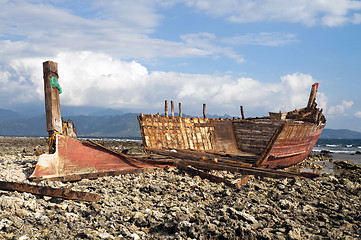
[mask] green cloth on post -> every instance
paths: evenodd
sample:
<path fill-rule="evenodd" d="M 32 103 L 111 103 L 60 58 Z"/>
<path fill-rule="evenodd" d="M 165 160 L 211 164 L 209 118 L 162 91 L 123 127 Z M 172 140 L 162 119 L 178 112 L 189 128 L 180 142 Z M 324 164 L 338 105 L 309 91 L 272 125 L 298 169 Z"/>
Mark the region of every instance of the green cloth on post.
<path fill-rule="evenodd" d="M 57 78 L 53 76 L 50 78 L 50 83 L 52 87 L 53 88 L 57 88 L 60 95 L 62 92 L 62 88 L 61 88 Z"/>

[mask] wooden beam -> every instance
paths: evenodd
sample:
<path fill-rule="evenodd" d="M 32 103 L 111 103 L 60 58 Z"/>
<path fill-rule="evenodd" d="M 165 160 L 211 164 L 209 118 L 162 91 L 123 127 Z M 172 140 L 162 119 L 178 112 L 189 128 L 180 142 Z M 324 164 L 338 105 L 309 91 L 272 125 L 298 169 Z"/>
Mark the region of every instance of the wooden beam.
<path fill-rule="evenodd" d="M 75 191 L 71 190 L 68 188 L 58 188 L 44 187 L 33 185 L 22 183 L 0 181 L 0 190 L 26 192 L 38 195 L 48 196 L 52 197 L 56 197 L 65 199 L 78 200 L 92 202 L 97 202 L 99 199 L 99 195 L 94 193 L 85 192 L 79 191 Z"/>
<path fill-rule="evenodd" d="M 245 119 L 243 108 L 243 106 L 240 106 L 241 118 L 244 119 Z"/>
<path fill-rule="evenodd" d="M 232 187 L 239 188 L 247 183 L 249 179 L 249 177 L 248 175 L 241 178 L 237 179 L 233 181 L 227 179 L 222 177 L 219 177 L 215 175 L 207 173 L 203 171 L 198 170 L 194 168 L 189 167 L 185 165 L 180 162 L 175 165 L 177 168 L 187 172 L 193 175 L 197 175 L 204 179 L 207 179 L 213 182 L 218 183 L 222 183 L 222 182 L 227 185 Z"/>
<path fill-rule="evenodd" d="M 160 169 L 161 168 L 146 167 L 148 168 L 142 168 L 128 169 L 111 171 L 101 172 L 88 173 L 80 174 L 75 174 L 64 176 L 46 178 L 38 177 L 30 179 L 33 181 L 39 181 L 46 180 L 55 181 L 70 182 L 79 181 L 83 179 L 96 179 L 101 177 L 110 176 L 114 176 L 132 174 L 136 174 L 153 172 Z"/>
<path fill-rule="evenodd" d="M 171 116 L 174 117 L 174 101 L 171 101 Z"/>
<path fill-rule="evenodd" d="M 310 94 L 308 103 L 307 107 L 308 109 L 312 109 L 316 107 L 315 104 L 316 96 L 319 84 L 318 83 L 314 83 L 312 86 Z"/>
<path fill-rule="evenodd" d="M 206 170 L 220 170 L 232 172 L 237 172 L 243 175 L 256 175 L 261 177 L 278 178 L 285 178 L 298 177 L 313 178 L 320 176 L 317 174 L 305 172 L 301 173 L 288 172 L 271 169 L 267 169 L 252 167 L 237 166 L 229 164 L 213 163 L 206 162 L 202 161 L 198 161 L 186 160 L 181 160 L 182 164 L 183 164 Z"/>
<path fill-rule="evenodd" d="M 229 158 L 214 158 L 208 154 L 203 156 L 203 157 L 182 152 L 173 152 L 161 150 L 153 149 L 152 150 L 147 149 L 159 155 L 175 157 L 174 161 L 176 165 L 180 163 L 190 166 L 205 170 L 222 170 L 232 172 L 237 172 L 243 175 L 255 175 L 263 177 L 277 178 L 298 177 L 312 178 L 319 177 L 319 174 L 305 172 L 299 173 L 282 171 L 273 169 L 265 168 L 253 167 L 249 164 L 236 161 L 233 161 Z"/>
<path fill-rule="evenodd" d="M 63 122 L 64 127 L 63 128 L 63 134 L 64 134 L 71 137 L 76 138 L 77 138 L 77 135 L 74 123 L 72 120 L 67 120 L 69 121 Z"/>
<path fill-rule="evenodd" d="M 203 104 L 203 118 L 206 118 L 206 104 Z"/>
<path fill-rule="evenodd" d="M 167 116 L 168 118 L 168 102 L 169 101 L 165 100 L 164 110 L 166 118 Z"/>
<path fill-rule="evenodd" d="M 182 117 L 182 105 L 179 101 L 179 117 Z"/>
<path fill-rule="evenodd" d="M 59 80 L 58 71 L 58 65 L 56 62 L 48 61 L 43 63 L 43 71 L 45 99 L 46 118 L 47 130 L 50 137 L 56 132 L 62 132 L 62 122 L 60 110 L 60 103 L 59 92 L 58 88 L 51 87 L 50 79 L 53 77 Z"/>

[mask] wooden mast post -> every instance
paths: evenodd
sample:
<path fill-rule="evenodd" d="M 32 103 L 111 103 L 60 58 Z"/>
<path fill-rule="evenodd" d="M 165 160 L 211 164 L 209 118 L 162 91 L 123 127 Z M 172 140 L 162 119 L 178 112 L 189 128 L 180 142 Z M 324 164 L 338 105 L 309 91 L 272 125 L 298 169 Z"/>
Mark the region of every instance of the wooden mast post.
<path fill-rule="evenodd" d="M 174 101 L 171 101 L 171 116 L 174 117 L 175 116 L 174 109 Z"/>
<path fill-rule="evenodd" d="M 165 116 L 168 117 L 168 102 L 169 101 L 165 100 L 165 107 L 164 105 Z"/>
<path fill-rule="evenodd" d="M 203 118 L 206 118 L 206 104 L 203 104 Z"/>
<path fill-rule="evenodd" d="M 240 106 L 241 118 L 244 119 L 245 119 L 243 107 L 244 106 Z"/>
<path fill-rule="evenodd" d="M 179 117 L 182 117 L 182 105 L 179 101 Z"/>
<path fill-rule="evenodd" d="M 45 99 L 46 119 L 47 130 L 50 138 L 54 133 L 58 132 L 62 132 L 62 122 L 60 110 L 60 105 L 59 90 L 51 85 L 50 78 L 55 77 L 58 81 L 58 65 L 56 62 L 48 61 L 43 63 L 43 71 Z"/>
<path fill-rule="evenodd" d="M 62 120 L 60 110 L 60 104 L 59 89 L 52 86 L 51 82 L 51 78 L 54 77 L 58 82 L 58 63 L 50 61 L 45 61 L 47 62 L 43 62 L 43 69 L 44 87 L 45 99 L 46 121 L 46 125 L 49 138 L 48 142 L 49 148 L 49 152 L 51 153 L 55 152 L 56 147 L 55 144 L 56 144 L 53 136 L 58 132 L 62 133 Z"/>
<path fill-rule="evenodd" d="M 55 152 L 55 144 L 54 137 L 56 133 L 60 133 L 75 138 L 77 137 L 76 130 L 74 124 L 71 120 L 64 122 L 61 117 L 60 106 L 60 99 L 59 94 L 61 93 L 61 89 L 59 85 L 58 64 L 55 62 L 49 61 L 43 62 L 43 71 L 44 85 L 45 99 L 46 121 L 46 125 L 48 133 L 49 139 L 48 143 L 49 145 L 49 152 Z"/>

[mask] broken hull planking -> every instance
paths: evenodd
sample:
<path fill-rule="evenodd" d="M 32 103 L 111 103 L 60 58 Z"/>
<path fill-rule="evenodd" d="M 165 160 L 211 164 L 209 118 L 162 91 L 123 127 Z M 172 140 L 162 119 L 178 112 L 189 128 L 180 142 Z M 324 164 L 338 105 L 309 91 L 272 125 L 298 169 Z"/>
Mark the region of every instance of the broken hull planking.
<path fill-rule="evenodd" d="M 305 159 L 310 153 L 315 145 L 325 125 L 325 119 L 320 110 L 316 108 L 312 109 L 305 108 L 278 115 L 290 116 L 290 119 L 275 118 L 274 116 L 259 118 L 237 119 L 219 119 L 199 118 L 179 117 L 155 115 L 147 115 L 141 114 L 138 119 L 143 140 L 143 144 L 146 149 L 163 149 L 192 150 L 202 152 L 211 152 L 219 154 L 226 154 L 245 157 L 254 156 L 258 156 L 258 160 L 253 160 L 254 166 L 259 166 L 271 168 L 281 168 L 290 166 L 298 163 Z M 300 115 L 309 117 L 303 121 Z M 319 117 L 309 119 L 310 116 L 317 116 Z M 251 157 L 248 162 L 252 163 Z"/>
<path fill-rule="evenodd" d="M 258 166 L 262 166 L 270 168 L 279 168 L 291 166 L 299 163 L 303 161 L 311 152 L 313 148 L 316 144 L 318 140 L 321 133 L 325 126 L 325 124 L 321 124 L 317 125 L 313 123 L 302 122 L 288 122 L 283 126 L 281 131 L 277 134 L 276 138 L 271 145 L 271 149 L 266 149 L 265 154 L 261 156 L 257 163 Z"/>
<path fill-rule="evenodd" d="M 80 180 L 82 177 L 87 178 L 90 176 L 102 176 L 107 175 L 101 173 L 114 172 L 120 173 L 142 172 L 147 169 L 154 169 L 154 165 L 146 164 L 130 158 L 125 155 L 112 153 L 95 145 L 84 143 L 76 139 L 62 135 L 56 135 L 56 149 L 54 154 L 44 154 L 39 156 L 38 161 L 32 174 L 29 178 L 35 180 L 47 179 L 58 180 Z"/>

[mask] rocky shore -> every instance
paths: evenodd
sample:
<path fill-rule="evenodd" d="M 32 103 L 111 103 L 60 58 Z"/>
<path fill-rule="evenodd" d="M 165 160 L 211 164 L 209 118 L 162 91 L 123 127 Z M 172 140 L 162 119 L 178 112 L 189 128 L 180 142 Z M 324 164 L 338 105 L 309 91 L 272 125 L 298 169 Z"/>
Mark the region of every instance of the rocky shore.
<path fill-rule="evenodd" d="M 101 201 L 92 203 L 33 195 L 28 193 L 0 191 L 0 239 L 175 239 L 361 239 L 361 166 L 345 163 L 333 162 L 342 170 L 336 174 L 325 174 L 315 179 L 285 179 L 277 180 L 266 178 L 252 177 L 246 185 L 239 189 L 234 189 L 225 185 L 211 182 L 175 169 L 171 169 L 144 174 L 110 177 L 67 183 L 44 181 L 37 185 L 56 187 L 98 193 Z M 45 139 L 31 138 L 6 138 L 0 137 L 0 180 L 30 183 L 27 179 L 37 161 L 36 153 L 45 151 Z M 126 150 L 130 153 L 137 153 L 141 151 L 140 144 L 135 142 L 114 142 L 107 143 L 119 151 Z M 312 158 L 308 162 L 312 165 Z"/>

